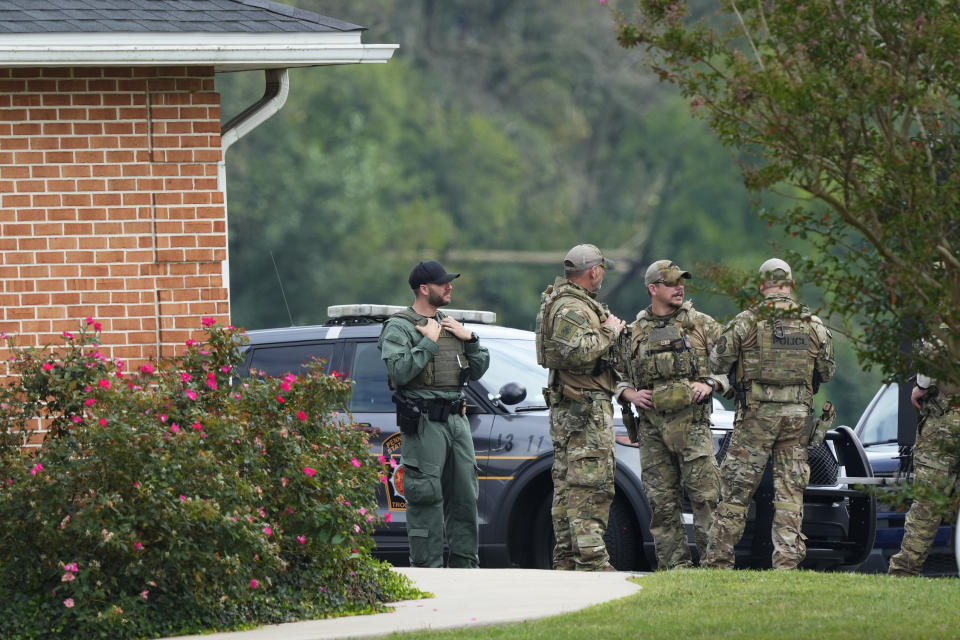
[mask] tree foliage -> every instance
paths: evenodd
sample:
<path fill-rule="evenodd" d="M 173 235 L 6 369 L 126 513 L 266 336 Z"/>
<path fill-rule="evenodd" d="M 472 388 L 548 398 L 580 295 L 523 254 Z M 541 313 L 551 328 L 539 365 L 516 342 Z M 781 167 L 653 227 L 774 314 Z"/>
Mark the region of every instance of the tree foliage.
<path fill-rule="evenodd" d="M 715 15 L 692 12 L 690 3 L 667 0 L 641 0 L 628 13 L 615 8 L 618 41 L 626 48 L 641 47 L 651 68 L 665 81 L 678 86 L 694 114 L 707 121 L 721 142 L 738 150 L 746 185 L 753 191 L 783 191 L 799 200 L 795 206 L 767 211 L 770 221 L 810 243 L 809 252 L 793 254 L 793 266 L 825 293 L 826 310 L 846 323 L 863 364 L 878 366 L 885 374 L 908 373 L 913 367 L 900 345 L 921 339 L 938 341 L 944 346 L 919 355 L 915 366 L 942 380 L 960 380 L 960 261 L 957 251 L 960 199 L 958 90 L 960 82 L 956 53 L 960 40 L 960 18 L 953 3 L 936 0 L 802 0 L 745 2 L 725 1 Z"/>

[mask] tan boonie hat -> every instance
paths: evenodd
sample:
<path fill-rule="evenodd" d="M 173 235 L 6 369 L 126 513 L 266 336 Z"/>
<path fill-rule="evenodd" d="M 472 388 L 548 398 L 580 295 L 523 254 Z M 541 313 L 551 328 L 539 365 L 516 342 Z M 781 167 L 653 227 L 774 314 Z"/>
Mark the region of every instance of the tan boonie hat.
<path fill-rule="evenodd" d="M 788 263 L 781 259 L 773 258 L 766 261 L 760 266 L 759 271 L 764 280 L 792 280 L 792 270 Z"/>
<path fill-rule="evenodd" d="M 654 284 L 661 281 L 665 284 L 672 286 L 677 284 L 681 278 L 689 279 L 692 277 L 690 273 L 679 268 L 676 264 L 669 260 L 658 260 L 651 264 L 648 268 L 645 275 L 645 285 Z"/>
<path fill-rule="evenodd" d="M 602 265 L 605 269 L 612 268 L 616 265 L 612 260 L 605 258 L 599 248 L 591 244 L 582 244 L 574 247 L 567 253 L 563 263 L 566 271 L 577 272 L 585 270 L 598 265 Z"/>

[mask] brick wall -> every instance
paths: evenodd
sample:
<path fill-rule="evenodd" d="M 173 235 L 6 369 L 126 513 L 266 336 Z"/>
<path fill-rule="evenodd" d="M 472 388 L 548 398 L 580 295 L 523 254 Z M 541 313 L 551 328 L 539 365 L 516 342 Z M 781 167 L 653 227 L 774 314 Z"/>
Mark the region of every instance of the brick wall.
<path fill-rule="evenodd" d="M 212 67 L 0 69 L 0 330 L 17 335 L 19 344 L 60 344 L 62 331 L 76 331 L 87 316 L 103 323 L 103 343 L 110 355 L 132 364 L 172 353 L 191 337 L 199 337 L 200 317 L 212 316 L 225 323 L 229 318 L 228 294 L 222 278 L 222 263 L 226 259 L 227 237 L 224 198 L 217 185 L 217 168 L 220 157 L 220 105 Z"/>

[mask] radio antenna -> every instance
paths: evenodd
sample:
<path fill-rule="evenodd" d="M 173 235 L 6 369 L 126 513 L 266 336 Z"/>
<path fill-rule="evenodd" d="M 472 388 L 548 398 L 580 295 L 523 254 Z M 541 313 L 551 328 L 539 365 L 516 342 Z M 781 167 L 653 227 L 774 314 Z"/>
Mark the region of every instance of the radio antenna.
<path fill-rule="evenodd" d="M 289 318 L 290 326 L 295 326 L 285 293 L 281 277 L 272 251 L 270 251 L 270 255 L 278 282 L 282 298 Z"/>

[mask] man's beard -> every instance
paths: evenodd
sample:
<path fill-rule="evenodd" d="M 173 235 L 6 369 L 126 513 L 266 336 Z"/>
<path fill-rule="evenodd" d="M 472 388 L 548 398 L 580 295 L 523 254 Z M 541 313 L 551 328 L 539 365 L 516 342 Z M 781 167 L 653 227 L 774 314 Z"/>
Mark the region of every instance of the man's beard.
<path fill-rule="evenodd" d="M 449 300 L 446 300 L 444 294 L 431 291 L 430 290 L 428 298 L 428 303 L 435 308 L 445 306 L 449 304 Z"/>

